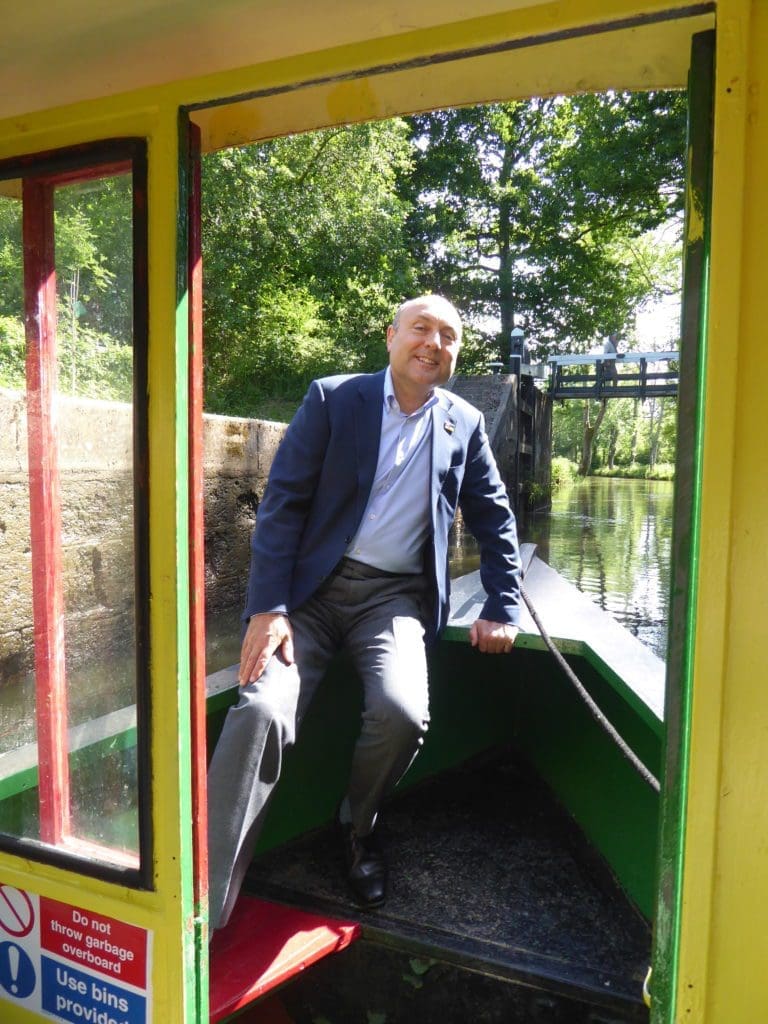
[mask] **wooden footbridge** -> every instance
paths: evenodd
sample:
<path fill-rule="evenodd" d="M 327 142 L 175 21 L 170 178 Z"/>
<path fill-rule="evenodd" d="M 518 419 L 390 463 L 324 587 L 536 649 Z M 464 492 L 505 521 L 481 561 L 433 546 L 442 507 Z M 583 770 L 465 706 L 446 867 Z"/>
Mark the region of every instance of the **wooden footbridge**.
<path fill-rule="evenodd" d="M 548 361 L 550 369 L 549 394 L 552 399 L 587 399 L 672 397 L 677 396 L 679 351 L 653 351 L 647 352 L 607 353 L 550 357 Z M 665 364 L 665 369 L 649 369 Z M 594 370 L 586 372 L 592 366 Z"/>

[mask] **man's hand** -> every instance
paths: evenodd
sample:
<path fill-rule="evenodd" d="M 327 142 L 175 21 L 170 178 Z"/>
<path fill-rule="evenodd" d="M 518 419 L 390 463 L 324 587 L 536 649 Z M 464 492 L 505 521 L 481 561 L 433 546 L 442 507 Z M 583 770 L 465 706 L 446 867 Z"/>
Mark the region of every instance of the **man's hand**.
<path fill-rule="evenodd" d="M 512 648 L 518 633 L 518 627 L 505 623 L 500 623 L 481 619 L 477 619 L 470 629 L 470 638 L 472 645 L 484 653 L 508 653 Z"/>
<path fill-rule="evenodd" d="M 260 613 L 251 617 L 243 640 L 238 679 L 241 687 L 259 679 L 275 651 L 279 648 L 286 663 L 291 665 L 294 661 L 293 640 L 293 631 L 287 616 L 279 613 Z"/>

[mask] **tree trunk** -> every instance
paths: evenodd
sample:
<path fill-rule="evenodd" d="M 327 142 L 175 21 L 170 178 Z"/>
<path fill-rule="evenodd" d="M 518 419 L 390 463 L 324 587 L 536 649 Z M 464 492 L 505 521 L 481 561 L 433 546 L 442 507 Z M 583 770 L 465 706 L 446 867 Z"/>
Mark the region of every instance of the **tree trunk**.
<path fill-rule="evenodd" d="M 653 470 L 658 459 L 658 454 L 663 416 L 663 399 L 658 399 L 658 407 L 656 399 L 651 399 L 650 422 L 649 449 L 649 470 Z M 659 411 L 658 419 L 655 415 L 657 407 Z"/>
<path fill-rule="evenodd" d="M 514 327 L 515 301 L 513 290 L 513 256 L 511 244 L 511 198 L 504 193 L 504 187 L 508 184 L 511 174 L 515 155 L 509 142 L 505 146 L 502 166 L 499 177 L 499 183 L 502 193 L 498 208 L 498 232 L 499 254 L 498 289 L 500 320 L 499 345 L 499 358 L 506 364 L 510 357 L 512 331 Z"/>
<path fill-rule="evenodd" d="M 631 437 L 630 456 L 630 464 L 634 465 L 636 461 L 637 446 L 638 440 L 638 422 L 639 400 L 635 398 L 633 405 L 632 433 Z"/>
<path fill-rule="evenodd" d="M 589 416 L 589 401 L 585 402 L 583 443 L 582 448 L 582 456 L 578 471 L 579 476 L 585 476 L 589 474 L 592 462 L 594 446 L 598 432 L 607 408 L 607 399 L 603 399 L 600 404 L 594 424 L 590 423 Z"/>
<path fill-rule="evenodd" d="M 614 469 L 615 457 L 618 438 L 618 433 L 614 428 L 610 435 L 607 454 L 607 459 L 608 469 L 613 472 Z"/>

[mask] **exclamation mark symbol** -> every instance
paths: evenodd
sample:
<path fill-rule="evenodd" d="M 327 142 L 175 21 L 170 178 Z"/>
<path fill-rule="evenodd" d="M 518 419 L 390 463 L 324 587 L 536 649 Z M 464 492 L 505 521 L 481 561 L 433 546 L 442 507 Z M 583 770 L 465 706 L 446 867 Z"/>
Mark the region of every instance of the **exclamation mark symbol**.
<path fill-rule="evenodd" d="M 18 981 L 20 960 L 18 947 L 11 944 L 8 948 L 8 963 L 10 978 L 10 992 L 14 995 L 18 993 L 19 989 Z"/>

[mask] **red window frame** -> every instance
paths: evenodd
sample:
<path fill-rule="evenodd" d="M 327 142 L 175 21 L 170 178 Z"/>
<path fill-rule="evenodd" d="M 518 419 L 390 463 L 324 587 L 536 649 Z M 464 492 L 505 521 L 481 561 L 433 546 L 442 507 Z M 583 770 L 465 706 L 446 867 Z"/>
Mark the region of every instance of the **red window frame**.
<path fill-rule="evenodd" d="M 142 139 L 117 139 L 0 162 L 0 179 L 22 179 L 28 442 L 32 578 L 40 830 L 40 841 L 0 833 L 0 848 L 38 860 L 66 865 L 86 874 L 148 889 L 152 880 L 152 839 L 150 797 L 149 658 L 148 410 L 147 177 L 146 142 Z M 56 293 L 53 198 L 56 187 L 124 173 L 132 173 L 133 203 L 133 451 L 134 521 L 139 857 L 80 839 L 72 834 L 67 728 L 67 686 L 64 651 L 64 613 L 57 425 L 55 415 L 56 361 Z"/>

